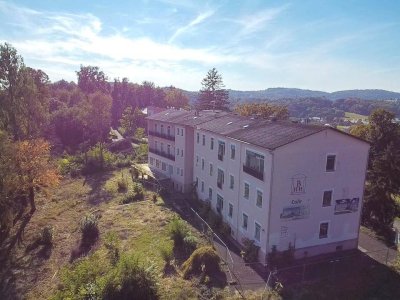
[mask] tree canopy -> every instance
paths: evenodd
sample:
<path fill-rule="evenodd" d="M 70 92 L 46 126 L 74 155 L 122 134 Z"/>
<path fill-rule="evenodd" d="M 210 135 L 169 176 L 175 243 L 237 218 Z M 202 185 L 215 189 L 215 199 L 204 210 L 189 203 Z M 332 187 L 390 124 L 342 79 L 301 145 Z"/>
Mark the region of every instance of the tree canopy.
<path fill-rule="evenodd" d="M 214 67 L 213 69 L 209 70 L 206 76 L 201 83 L 202 87 L 199 94 L 195 107 L 200 110 L 206 109 L 210 109 L 227 110 L 229 107 L 229 95 L 228 91 L 224 87 L 222 77 Z"/>
<path fill-rule="evenodd" d="M 281 105 L 277 105 L 266 103 L 244 103 L 236 105 L 235 110 L 238 113 L 243 116 L 248 116 L 255 115 L 259 116 L 263 118 L 267 118 L 272 117 L 279 120 L 289 119 L 289 113 L 287 107 Z"/>

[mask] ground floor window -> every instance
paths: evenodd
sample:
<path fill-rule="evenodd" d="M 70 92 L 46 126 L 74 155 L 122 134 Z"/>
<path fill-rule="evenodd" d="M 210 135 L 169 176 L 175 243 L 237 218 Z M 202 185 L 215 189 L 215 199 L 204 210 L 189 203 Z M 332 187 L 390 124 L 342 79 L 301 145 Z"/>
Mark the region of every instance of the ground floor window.
<path fill-rule="evenodd" d="M 247 230 L 248 226 L 248 215 L 244 213 L 242 215 L 242 228 L 245 230 Z"/>
<path fill-rule="evenodd" d="M 255 223 L 255 227 L 254 236 L 255 240 L 259 242 L 260 240 L 261 229 L 261 225 L 256 222 Z"/>
<path fill-rule="evenodd" d="M 223 208 L 223 197 L 218 194 L 217 195 L 217 211 L 221 214 L 222 214 Z"/>
<path fill-rule="evenodd" d="M 229 204 L 229 208 L 228 215 L 231 219 L 233 215 L 233 206 L 230 202 Z"/>
<path fill-rule="evenodd" d="M 322 222 L 324 223 L 320 223 L 319 233 L 319 237 L 320 239 L 325 238 L 327 238 L 328 234 L 329 223 L 327 222 Z"/>
<path fill-rule="evenodd" d="M 160 162 L 157 158 L 156 160 L 156 167 L 159 168 L 160 166 Z"/>
<path fill-rule="evenodd" d="M 212 201 L 213 193 L 213 191 L 211 187 L 209 187 L 209 200 Z"/>
<path fill-rule="evenodd" d="M 150 157 L 150 164 L 153 165 L 154 163 L 154 158 L 152 157 Z"/>
<path fill-rule="evenodd" d="M 165 171 L 166 171 L 166 163 L 162 162 L 162 170 Z"/>
<path fill-rule="evenodd" d="M 204 181 L 202 181 L 201 184 L 201 192 L 204 192 Z"/>

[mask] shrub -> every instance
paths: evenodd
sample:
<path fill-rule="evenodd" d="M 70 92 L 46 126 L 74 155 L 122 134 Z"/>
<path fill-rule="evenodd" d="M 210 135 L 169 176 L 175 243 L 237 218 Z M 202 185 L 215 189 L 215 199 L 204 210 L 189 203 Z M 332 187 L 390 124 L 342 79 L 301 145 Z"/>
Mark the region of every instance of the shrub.
<path fill-rule="evenodd" d="M 242 239 L 243 246 L 244 248 L 241 254 L 244 260 L 249 263 L 256 262 L 258 261 L 258 252 L 260 248 L 259 246 L 255 245 L 255 241 L 247 238 L 243 238 L 245 239 Z"/>
<path fill-rule="evenodd" d="M 85 242 L 89 243 L 92 242 L 97 239 L 99 233 L 98 226 L 98 221 L 97 217 L 93 214 L 88 214 L 81 220 L 80 229 L 82 233 L 82 240 L 85 244 Z"/>
<path fill-rule="evenodd" d="M 218 255 L 215 251 L 211 246 L 205 246 L 199 248 L 195 250 L 189 258 L 182 265 L 183 276 L 186 280 L 192 275 L 196 275 L 204 272 L 205 275 L 212 276 L 217 273 L 221 272 L 219 262 L 220 264 L 220 259 Z"/>
<path fill-rule="evenodd" d="M 104 244 L 108 251 L 108 256 L 110 260 L 110 261 L 114 266 L 118 261 L 120 256 L 119 249 L 120 241 L 118 235 L 114 232 L 108 232 L 105 236 L 104 240 L 105 240 Z"/>
<path fill-rule="evenodd" d="M 117 182 L 118 192 L 123 192 L 127 190 L 128 184 L 127 179 L 125 178 L 123 173 L 121 173 L 121 177 L 117 179 Z"/>
<path fill-rule="evenodd" d="M 226 236 L 230 236 L 231 232 L 231 228 L 229 224 L 225 222 L 222 222 L 219 228 L 218 229 L 220 230 L 218 230 L 222 235 Z"/>
<path fill-rule="evenodd" d="M 216 230 L 218 230 L 222 223 L 222 216 L 216 213 L 211 209 L 210 209 L 207 214 L 206 221 L 210 226 L 212 228 Z"/>
<path fill-rule="evenodd" d="M 158 198 L 157 194 L 153 194 L 152 199 L 153 203 L 156 203 Z"/>
<path fill-rule="evenodd" d="M 183 242 L 185 248 L 188 252 L 192 252 L 193 251 L 197 248 L 198 240 L 195 236 L 190 233 L 188 235 L 184 237 Z"/>
<path fill-rule="evenodd" d="M 172 247 L 168 246 L 165 246 L 160 249 L 161 258 L 162 257 L 166 264 L 168 266 L 173 258 L 173 251 Z"/>
<path fill-rule="evenodd" d="M 136 194 L 135 193 L 131 191 L 131 192 L 126 193 L 122 199 L 121 202 L 121 204 L 127 204 L 135 201 Z"/>
<path fill-rule="evenodd" d="M 132 191 L 129 192 L 125 194 L 125 195 L 121 201 L 122 204 L 127 204 L 136 201 L 143 200 L 144 198 L 144 190 L 142 185 L 138 183 L 134 183 L 132 190 Z"/>
<path fill-rule="evenodd" d="M 53 227 L 51 226 L 45 226 L 42 230 L 40 239 L 41 243 L 48 246 L 52 244 L 53 238 Z"/>
<path fill-rule="evenodd" d="M 181 246 L 183 243 L 184 238 L 189 234 L 189 230 L 185 222 L 180 218 L 176 216 L 174 216 L 169 225 L 169 234 L 171 238 L 174 242 L 175 246 Z"/>
<path fill-rule="evenodd" d="M 145 300 L 149 299 L 158 299 L 159 297 L 157 283 L 157 276 L 153 265 L 145 266 L 139 263 L 138 259 L 134 256 L 122 256 L 113 272 L 110 272 L 104 285 L 102 299 L 113 299 L 118 300 L 133 299 L 141 299 Z"/>

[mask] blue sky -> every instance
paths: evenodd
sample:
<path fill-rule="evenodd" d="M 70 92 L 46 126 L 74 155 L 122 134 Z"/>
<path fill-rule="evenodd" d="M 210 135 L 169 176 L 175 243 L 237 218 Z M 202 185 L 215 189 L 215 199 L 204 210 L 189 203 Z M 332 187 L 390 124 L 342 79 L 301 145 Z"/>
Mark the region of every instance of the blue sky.
<path fill-rule="evenodd" d="M 351 0 L 236 1 L 145 0 L 139 1 L 51 1 L 0 1 L 0 42 L 10 42 L 24 58 L 26 65 L 44 70 L 53 82 L 60 79 L 76 80 L 75 72 L 81 64 L 98 66 L 112 79 L 116 77 L 127 77 L 133 82 L 152 81 L 161 86 L 171 85 L 190 90 L 198 90 L 202 79 L 210 68 L 216 67 L 222 75 L 227 88 L 243 90 L 257 90 L 272 87 L 291 87 L 330 91 L 348 89 L 381 88 L 400 92 L 400 0 L 387 1 Z"/>

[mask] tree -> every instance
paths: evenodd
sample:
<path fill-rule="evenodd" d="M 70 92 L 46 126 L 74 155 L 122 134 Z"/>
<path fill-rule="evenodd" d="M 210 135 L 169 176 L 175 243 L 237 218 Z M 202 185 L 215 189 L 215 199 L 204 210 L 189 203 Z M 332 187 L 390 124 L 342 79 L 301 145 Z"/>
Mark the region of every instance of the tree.
<path fill-rule="evenodd" d="M 134 134 L 136 129 L 140 127 L 144 127 L 145 123 L 145 116 L 140 109 L 136 107 L 134 110 L 131 106 L 128 106 L 124 111 L 124 112 L 120 121 L 120 126 L 124 129 L 124 133 L 127 135 L 132 135 Z"/>
<path fill-rule="evenodd" d="M 78 85 L 80 89 L 84 92 L 88 94 L 97 92 L 101 92 L 107 94 L 110 92 L 110 86 L 106 79 L 108 79 L 104 72 L 99 70 L 99 67 L 95 66 L 82 66 L 81 64 L 80 71 L 76 71 L 78 78 Z"/>
<path fill-rule="evenodd" d="M 12 131 L 14 138 L 18 139 L 18 125 L 16 117 L 19 113 L 21 108 L 21 102 L 17 94 L 19 86 L 19 80 L 20 72 L 24 67 L 24 63 L 22 57 L 18 55 L 16 49 L 6 42 L 5 44 L 0 44 L 0 121 L 2 128 Z"/>
<path fill-rule="evenodd" d="M 103 165 L 103 154 L 104 144 L 109 135 L 111 124 L 111 106 L 112 100 L 111 96 L 104 94 L 100 92 L 96 92 L 96 93 L 89 95 L 87 103 L 85 122 L 86 132 L 87 132 L 89 141 L 93 145 L 98 143 L 100 148 L 101 168 Z"/>
<path fill-rule="evenodd" d="M 364 126 L 360 125 L 354 128 L 351 132 L 362 138 L 366 138 L 371 144 L 370 154 L 368 166 L 366 190 L 365 193 L 362 219 L 364 224 L 372 226 L 383 234 L 390 233 L 394 219 L 400 212 L 398 204 L 394 200 L 395 195 L 400 194 L 400 125 L 394 122 L 394 114 L 382 109 L 379 109 L 372 112 L 369 118 L 369 125 Z"/>
<path fill-rule="evenodd" d="M 244 103 L 242 104 L 238 104 L 235 108 L 235 112 L 239 113 L 240 115 L 245 116 L 257 115 L 263 117 L 261 118 L 266 118 L 273 117 L 280 120 L 288 119 L 289 113 L 287 107 L 281 105 L 277 105 L 266 103 Z"/>
<path fill-rule="evenodd" d="M 210 109 L 227 110 L 229 105 L 229 96 L 228 92 L 224 87 L 222 77 L 214 67 L 213 69 L 209 70 L 206 76 L 201 83 L 202 87 L 198 98 L 195 107 L 200 110 L 205 109 Z"/>
<path fill-rule="evenodd" d="M 181 108 L 185 108 L 189 106 L 189 99 L 183 94 L 181 90 L 171 87 L 166 92 L 165 99 L 165 103 L 168 107 Z"/>
<path fill-rule="evenodd" d="M 59 182 L 59 177 L 56 168 L 50 164 L 50 147 L 49 143 L 42 139 L 35 139 L 31 140 L 28 140 L 17 142 L 14 147 L 15 163 L 15 169 L 18 180 L 14 183 L 18 184 L 17 189 L 27 194 L 29 201 L 32 213 L 36 210 L 35 199 L 35 191 L 57 185 Z"/>

